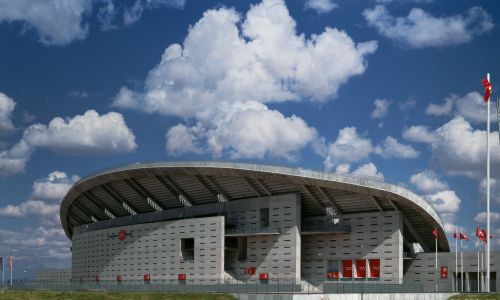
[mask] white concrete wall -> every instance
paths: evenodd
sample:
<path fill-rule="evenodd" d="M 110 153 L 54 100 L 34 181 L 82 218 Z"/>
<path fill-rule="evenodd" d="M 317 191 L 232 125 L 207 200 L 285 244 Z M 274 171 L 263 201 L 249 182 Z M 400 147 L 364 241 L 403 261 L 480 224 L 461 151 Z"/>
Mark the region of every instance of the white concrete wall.
<path fill-rule="evenodd" d="M 73 236 L 72 256 L 73 272 L 72 277 L 74 281 L 79 281 L 82 276 L 85 281 L 94 281 L 96 276 L 99 276 L 101 281 L 109 280 L 116 281 L 116 275 L 122 275 L 123 280 L 143 280 L 144 274 L 150 274 L 151 280 L 166 279 L 177 279 L 178 274 L 186 274 L 188 279 L 197 279 L 211 281 L 223 280 L 224 244 L 224 216 L 212 217 L 188 219 L 143 224 L 112 228 L 81 233 Z M 195 254 L 193 261 L 181 261 L 181 238 L 194 238 Z M 128 236 L 123 240 L 119 240 L 118 234 L 123 228 Z"/>
<path fill-rule="evenodd" d="M 398 283 L 402 282 L 403 272 L 402 249 L 403 245 L 402 231 L 402 218 L 400 213 L 396 211 L 388 211 L 384 212 L 379 212 L 347 215 L 343 216 L 346 221 L 350 222 L 351 226 L 352 232 L 348 234 L 328 234 L 306 235 L 302 235 L 302 279 L 326 280 L 327 272 L 327 262 L 330 260 L 339 260 L 350 259 L 354 260 L 361 259 L 380 258 L 380 279 L 370 279 L 370 281 L 378 281 L 386 283 Z M 340 269 L 342 272 L 342 267 L 340 264 Z"/>

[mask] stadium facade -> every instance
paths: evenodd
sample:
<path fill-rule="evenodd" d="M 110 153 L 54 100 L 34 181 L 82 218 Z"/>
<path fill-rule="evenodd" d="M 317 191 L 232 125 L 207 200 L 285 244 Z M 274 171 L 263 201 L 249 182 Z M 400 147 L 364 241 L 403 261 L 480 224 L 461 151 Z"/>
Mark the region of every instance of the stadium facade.
<path fill-rule="evenodd" d="M 454 259 L 439 216 L 427 202 L 415 194 L 401 187 L 371 179 L 352 176 L 273 166 L 223 162 L 162 162 L 158 163 L 138 163 L 96 173 L 82 179 L 71 188 L 61 204 L 60 218 L 65 232 L 72 241 L 72 281 L 88 282 L 111 281 L 199 280 L 207 284 L 220 282 L 229 279 L 241 282 L 250 280 L 291 279 L 297 281 L 355 281 L 402 284 L 408 281 L 430 284 L 453 285 L 456 277 L 468 280 L 466 285 L 471 289 L 477 269 L 474 265 L 475 258 L 467 254 L 463 277 L 455 271 Z M 492 254 L 492 289 L 499 285 L 495 270 L 500 266 L 499 255 Z M 435 227 L 438 231 L 437 247 L 439 276 L 434 264 L 435 239 L 432 232 Z M 425 253 L 417 253 L 416 248 L 422 248 Z M 484 272 L 478 276 L 484 280 Z"/>

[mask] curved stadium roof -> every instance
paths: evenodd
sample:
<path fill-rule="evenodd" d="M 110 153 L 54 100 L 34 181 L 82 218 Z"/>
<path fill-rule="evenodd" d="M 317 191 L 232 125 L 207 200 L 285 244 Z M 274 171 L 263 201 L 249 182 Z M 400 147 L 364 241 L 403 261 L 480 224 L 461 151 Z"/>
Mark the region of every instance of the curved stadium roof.
<path fill-rule="evenodd" d="M 224 162 L 158 162 L 156 163 L 137 163 L 98 172 L 88 176 L 75 183 L 63 200 L 61 205 L 60 216 L 63 227 L 68 237 L 71 238 L 74 227 L 85 224 L 138 214 L 218 202 L 222 196 L 227 201 L 289 193 L 301 193 L 302 214 L 306 216 L 325 215 L 325 208 L 330 208 L 335 214 L 344 215 L 365 212 L 400 210 L 404 216 L 404 236 L 411 242 L 420 243 L 425 251 L 434 251 L 434 241 L 432 230 L 436 225 L 439 234 L 438 251 L 449 251 L 449 246 L 443 228 L 443 223 L 434 209 L 424 200 L 415 194 L 401 187 L 372 179 L 293 168 L 264 165 Z"/>

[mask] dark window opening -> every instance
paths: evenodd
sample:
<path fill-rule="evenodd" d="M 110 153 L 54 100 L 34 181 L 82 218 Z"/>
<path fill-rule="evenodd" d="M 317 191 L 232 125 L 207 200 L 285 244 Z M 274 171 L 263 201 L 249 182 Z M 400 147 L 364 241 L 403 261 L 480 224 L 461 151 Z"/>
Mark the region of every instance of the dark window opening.
<path fill-rule="evenodd" d="M 269 213 L 269 208 L 261 208 L 260 211 L 260 229 L 268 229 L 269 227 L 269 218 L 270 220 Z"/>
<path fill-rule="evenodd" d="M 185 261 L 190 261 L 194 260 L 195 251 L 194 246 L 194 238 L 182 238 L 181 241 L 181 252 L 182 260 Z"/>

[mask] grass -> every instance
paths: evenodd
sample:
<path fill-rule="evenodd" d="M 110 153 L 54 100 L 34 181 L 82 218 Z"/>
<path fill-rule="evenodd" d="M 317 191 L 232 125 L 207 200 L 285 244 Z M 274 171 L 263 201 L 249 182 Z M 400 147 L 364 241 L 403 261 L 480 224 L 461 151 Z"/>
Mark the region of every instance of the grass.
<path fill-rule="evenodd" d="M 465 294 L 453 296 L 448 299 L 450 300 L 496 300 L 500 300 L 500 293 L 495 293 L 497 294 Z"/>
<path fill-rule="evenodd" d="M 92 300 L 96 299 L 103 300 L 155 300 L 159 299 L 178 300 L 196 300 L 200 299 L 207 300 L 230 300 L 237 299 L 232 296 L 227 294 L 213 294 L 191 293 L 175 293 L 153 292 L 98 292 L 78 291 L 74 292 L 44 291 L 5 291 L 0 293 L 0 300 L 15 300 L 19 299 L 34 300 L 43 300 L 47 299 L 54 300 Z"/>

